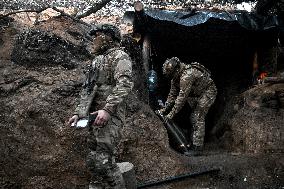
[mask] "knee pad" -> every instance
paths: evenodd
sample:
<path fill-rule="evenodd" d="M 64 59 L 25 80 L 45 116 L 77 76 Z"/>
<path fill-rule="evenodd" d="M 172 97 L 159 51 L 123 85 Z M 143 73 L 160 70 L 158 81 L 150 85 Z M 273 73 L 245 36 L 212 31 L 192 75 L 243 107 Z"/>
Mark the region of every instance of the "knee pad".
<path fill-rule="evenodd" d="M 98 175 L 106 175 L 108 170 L 111 169 L 112 165 L 112 157 L 107 153 L 103 152 L 99 153 L 97 152 L 91 151 L 88 156 L 87 158 L 87 162 L 86 162 L 89 169 L 93 174 Z"/>

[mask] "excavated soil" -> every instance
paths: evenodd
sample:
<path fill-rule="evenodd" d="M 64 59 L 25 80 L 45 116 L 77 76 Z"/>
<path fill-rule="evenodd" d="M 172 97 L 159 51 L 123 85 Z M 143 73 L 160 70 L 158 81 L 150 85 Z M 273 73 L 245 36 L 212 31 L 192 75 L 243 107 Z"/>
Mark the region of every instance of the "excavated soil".
<path fill-rule="evenodd" d="M 22 32 L 25 28 L 19 28 L 17 23 L 10 20 L 1 21 L 0 46 L 0 102 L 1 106 L 0 119 L 0 188 L 46 189 L 51 188 L 73 189 L 87 188 L 90 176 L 85 164 L 85 158 L 87 153 L 86 142 L 87 131 L 83 129 L 76 129 L 66 126 L 66 121 L 72 113 L 76 105 L 83 78 L 83 67 L 91 60 L 89 56 L 76 57 L 71 53 L 73 48 L 80 48 L 84 46 L 76 40 L 79 35 L 67 34 L 65 29 L 57 26 L 71 23 L 67 19 L 56 18 L 29 29 L 29 31 L 37 31 L 46 34 L 40 43 L 32 43 L 34 48 L 25 48 L 21 42 L 19 36 L 26 36 Z M 162 123 L 146 103 L 147 95 L 143 74 L 139 48 L 135 41 L 127 35 L 123 43 L 134 61 L 135 88 L 132 93 L 127 99 L 128 104 L 126 124 L 122 129 L 123 136 L 120 145 L 118 161 L 128 161 L 134 164 L 138 182 L 142 183 L 152 180 L 159 180 L 170 176 L 214 168 L 220 168 L 219 173 L 206 174 L 178 182 L 151 187 L 164 189 L 209 188 L 284 188 L 283 161 L 283 107 L 278 105 L 276 114 L 274 114 L 275 109 L 265 105 L 267 111 L 263 114 L 264 109 L 260 105 L 258 110 L 249 102 L 255 102 L 255 100 L 250 100 L 245 103 L 240 100 L 232 101 L 234 109 L 228 108 L 228 114 L 222 123 L 228 124 L 227 130 L 218 132 L 224 136 L 206 144 L 204 154 L 199 157 L 187 157 L 174 151 L 169 145 L 167 133 Z M 46 49 L 46 54 L 42 53 L 42 44 L 52 44 L 51 39 L 58 39 L 60 43 L 69 45 L 62 46 L 62 60 L 52 59 L 47 63 L 40 60 L 46 60 L 49 54 L 53 55 L 54 51 Z M 274 138 L 272 143 L 265 144 L 267 137 L 263 134 L 269 131 L 262 128 L 278 128 L 279 137 Z M 247 92 L 254 95 L 254 99 L 260 94 L 258 90 L 268 91 L 261 86 Z M 84 38 L 85 29 L 75 26 L 77 33 Z M 264 115 L 270 117 L 269 121 L 258 118 Z M 65 66 L 75 59 L 72 66 Z M 254 145 L 250 145 L 252 138 L 255 138 Z M 240 99 L 248 96 L 245 92 Z M 37 56 L 37 61 L 29 62 Z M 54 32 L 49 28 L 58 28 Z M 30 43 L 25 43 L 26 47 L 30 47 Z M 274 87 L 279 89 L 284 85 Z M 278 149 L 270 151 L 264 149 Z M 27 35 L 27 41 L 31 38 Z M 255 133 L 255 127 L 259 128 Z M 240 143 L 241 139 L 246 142 Z M 11 62 L 11 53 L 13 58 Z"/>

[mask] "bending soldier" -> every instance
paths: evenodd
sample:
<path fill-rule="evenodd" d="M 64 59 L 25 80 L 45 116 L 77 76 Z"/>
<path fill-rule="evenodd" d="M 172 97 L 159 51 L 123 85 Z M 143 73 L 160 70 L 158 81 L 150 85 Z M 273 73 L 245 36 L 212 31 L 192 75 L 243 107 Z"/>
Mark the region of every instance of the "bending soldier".
<path fill-rule="evenodd" d="M 177 57 L 170 58 L 172 59 L 167 59 L 163 65 L 163 74 L 170 78 L 171 78 L 171 88 L 166 101 L 164 109 L 159 110 L 164 114 L 169 113 L 165 116 L 169 119 L 172 119 L 182 108 L 187 101 L 193 111 L 191 115 L 191 120 L 193 128 L 191 139 L 192 141 L 191 150 L 189 151 L 189 155 L 198 155 L 202 149 L 204 144 L 205 128 L 205 118 L 208 111 L 211 106 L 215 100 L 217 93 L 217 89 L 213 81 L 210 76 L 210 71 L 200 64 L 195 62 L 191 64 L 187 65 L 181 62 Z"/>
<path fill-rule="evenodd" d="M 115 161 L 116 150 L 119 138 L 119 131 L 125 119 L 125 108 L 126 108 L 124 100 L 131 90 L 133 86 L 132 77 L 132 63 L 129 55 L 120 48 L 121 35 L 119 30 L 116 26 L 108 24 L 103 24 L 90 31 L 90 35 L 95 37 L 93 40 L 87 47 L 90 53 L 96 56 L 92 63 L 92 70 L 96 73 L 87 83 L 91 84 L 95 81 L 95 85 L 91 85 L 93 87 L 90 91 L 90 85 L 85 86 L 81 92 L 81 100 L 75 111 L 74 116 L 69 119 L 69 124 L 74 122 L 77 123 L 78 119 L 88 116 L 90 113 L 97 116 L 90 128 L 88 141 L 89 151 L 87 159 L 87 165 L 92 174 L 92 179 L 89 186 L 89 189 L 100 189 L 104 188 L 123 189 L 125 187 L 122 175 Z"/>

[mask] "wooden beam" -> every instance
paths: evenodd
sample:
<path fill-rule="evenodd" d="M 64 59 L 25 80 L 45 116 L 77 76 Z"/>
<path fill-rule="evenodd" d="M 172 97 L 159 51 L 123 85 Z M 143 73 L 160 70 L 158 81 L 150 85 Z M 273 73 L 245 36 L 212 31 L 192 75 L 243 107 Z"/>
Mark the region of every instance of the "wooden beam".
<path fill-rule="evenodd" d="M 102 8 L 108 3 L 112 0 L 103 0 L 99 3 L 94 3 L 92 7 L 90 8 L 85 12 L 76 16 L 77 19 L 80 19 L 88 16 L 94 13 L 95 13 Z"/>

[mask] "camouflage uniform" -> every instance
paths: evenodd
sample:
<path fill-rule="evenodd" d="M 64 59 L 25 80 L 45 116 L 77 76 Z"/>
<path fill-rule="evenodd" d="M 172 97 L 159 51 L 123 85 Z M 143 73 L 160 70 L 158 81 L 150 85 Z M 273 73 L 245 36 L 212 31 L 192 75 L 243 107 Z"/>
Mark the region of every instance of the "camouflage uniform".
<path fill-rule="evenodd" d="M 208 111 L 211 106 L 215 100 L 217 93 L 217 89 L 213 81 L 210 76 L 210 72 L 203 66 L 197 63 L 193 63 L 189 65 L 185 65 L 184 63 L 180 63 L 180 67 L 174 75 L 171 81 L 171 87 L 166 103 L 166 109 L 172 109 L 167 116 L 171 120 L 181 109 L 187 101 L 193 111 L 191 118 L 192 123 L 193 127 L 192 138 L 192 143 L 194 146 L 201 147 L 203 146 L 205 133 L 205 118 Z"/>
<path fill-rule="evenodd" d="M 119 138 L 119 130 L 125 119 L 125 104 L 124 99 L 129 93 L 133 87 L 132 76 L 132 63 L 129 56 L 120 48 L 111 48 L 102 55 L 97 56 L 93 61 L 92 66 L 97 73 L 96 82 L 93 92 L 89 95 L 87 89 L 84 88 L 81 93 L 81 100 L 75 111 L 80 117 L 87 117 L 89 112 L 94 112 L 93 108 L 97 110 L 103 109 L 110 113 L 111 117 L 106 126 L 98 127 L 100 126 L 92 126 L 90 130 L 89 139 L 88 137 L 89 153 L 87 159 L 87 164 L 93 175 L 93 177 L 89 187 L 93 189 L 110 188 L 120 189 L 125 188 L 122 176 L 117 165 L 116 166 L 115 159 L 116 149 Z"/>

